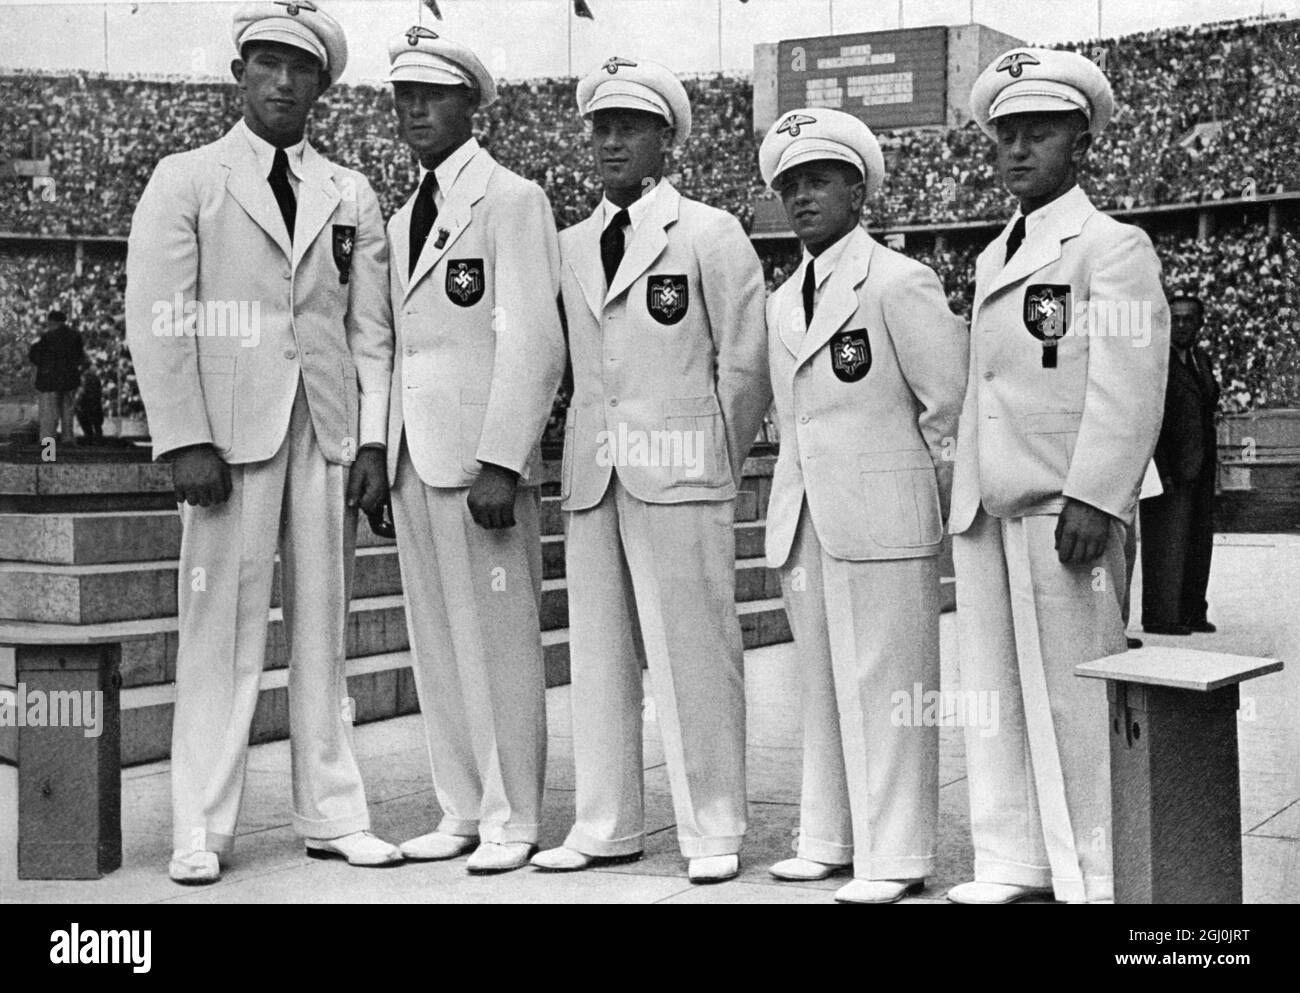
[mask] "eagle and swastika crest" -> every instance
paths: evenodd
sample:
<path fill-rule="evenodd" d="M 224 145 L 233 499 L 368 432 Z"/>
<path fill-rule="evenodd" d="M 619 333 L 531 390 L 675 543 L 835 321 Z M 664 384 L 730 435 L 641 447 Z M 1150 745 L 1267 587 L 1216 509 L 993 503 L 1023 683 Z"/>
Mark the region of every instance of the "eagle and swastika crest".
<path fill-rule="evenodd" d="M 1041 65 L 1040 61 L 1030 53 L 1024 52 L 1011 52 L 1000 61 L 995 70 L 997 72 L 1007 71 L 1012 78 L 1019 78 L 1023 73 L 1025 65 Z"/>
<path fill-rule="evenodd" d="M 666 325 L 677 324 L 686 314 L 689 304 L 689 295 L 687 277 L 683 275 L 651 275 L 647 281 L 647 310 L 658 323 Z"/>
<path fill-rule="evenodd" d="M 285 7 L 287 11 L 291 16 L 295 16 L 302 10 L 306 10 L 312 12 L 317 12 L 318 8 L 309 0 L 293 0 L 293 3 L 288 0 L 274 0 L 275 4 Z"/>
<path fill-rule="evenodd" d="M 466 307 L 472 306 L 482 298 L 485 287 L 484 266 L 482 258 L 454 259 L 448 261 L 446 270 L 445 289 L 448 298 L 459 306 Z"/>
<path fill-rule="evenodd" d="M 808 115 L 792 114 L 784 120 L 777 129 L 777 133 L 787 133 L 793 138 L 800 136 L 802 127 L 806 125 L 816 123 L 816 118 Z"/>
<path fill-rule="evenodd" d="M 833 372 L 840 381 L 848 383 L 858 382 L 866 376 L 872 364 L 872 356 L 868 333 L 866 328 L 841 332 L 833 337 L 829 344 Z"/>

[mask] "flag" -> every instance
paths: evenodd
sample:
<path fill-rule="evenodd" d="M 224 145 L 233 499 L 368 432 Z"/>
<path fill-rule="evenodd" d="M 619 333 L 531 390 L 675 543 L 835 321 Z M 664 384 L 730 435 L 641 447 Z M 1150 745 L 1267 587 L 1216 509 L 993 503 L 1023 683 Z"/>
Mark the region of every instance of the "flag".
<path fill-rule="evenodd" d="M 423 4 L 431 11 L 436 19 L 442 20 L 442 16 L 437 3 L 437 0 L 422 0 Z"/>
<path fill-rule="evenodd" d="M 574 0 L 574 14 L 578 17 L 590 19 L 594 21 L 594 15 L 586 0 Z"/>

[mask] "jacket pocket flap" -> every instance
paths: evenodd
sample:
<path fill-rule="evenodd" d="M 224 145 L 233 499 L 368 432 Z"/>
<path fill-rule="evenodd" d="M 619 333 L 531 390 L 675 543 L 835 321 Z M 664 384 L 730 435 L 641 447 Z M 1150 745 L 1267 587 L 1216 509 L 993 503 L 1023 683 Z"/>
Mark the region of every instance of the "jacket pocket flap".
<path fill-rule="evenodd" d="M 665 418 L 678 417 L 707 417 L 719 414 L 720 410 L 716 396 L 711 395 L 702 397 L 668 399 L 663 402 L 663 410 Z"/>
<path fill-rule="evenodd" d="M 1078 432 L 1082 416 L 1082 411 L 1049 411 L 1026 414 L 1024 418 L 1025 430 L 1032 434 L 1046 434 L 1069 433 Z"/>
<path fill-rule="evenodd" d="M 923 449 L 858 453 L 859 470 L 863 472 L 910 470 L 920 469 L 933 470 L 933 462 L 928 451 Z"/>

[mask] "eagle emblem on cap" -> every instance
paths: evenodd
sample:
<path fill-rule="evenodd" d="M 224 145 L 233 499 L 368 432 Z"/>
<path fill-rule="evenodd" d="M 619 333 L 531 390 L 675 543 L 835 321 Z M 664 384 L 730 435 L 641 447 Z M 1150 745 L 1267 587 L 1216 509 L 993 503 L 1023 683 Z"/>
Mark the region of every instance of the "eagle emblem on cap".
<path fill-rule="evenodd" d="M 793 139 L 800 135 L 802 127 L 816 122 L 816 118 L 807 115 L 791 114 L 777 129 L 777 133 L 788 133 Z"/>
<path fill-rule="evenodd" d="M 421 25 L 415 25 L 410 28 L 405 36 L 409 45 L 413 47 L 417 45 L 422 38 L 437 39 L 440 37 L 437 33 L 430 29 Z"/>
<path fill-rule="evenodd" d="M 633 61 L 615 56 L 610 58 L 603 64 L 602 68 L 612 75 L 617 73 L 619 67 L 634 67 L 638 64 Z"/>
<path fill-rule="evenodd" d="M 317 12 L 318 8 L 309 0 L 273 0 L 277 5 L 284 6 L 291 16 L 295 16 L 302 10 L 306 10 L 312 12 Z"/>
<path fill-rule="evenodd" d="M 1041 65 L 1040 61 L 1030 53 L 1024 52 L 1012 52 L 1000 60 L 995 70 L 997 72 L 1007 71 L 1013 79 L 1020 77 L 1023 73 L 1023 65 Z"/>

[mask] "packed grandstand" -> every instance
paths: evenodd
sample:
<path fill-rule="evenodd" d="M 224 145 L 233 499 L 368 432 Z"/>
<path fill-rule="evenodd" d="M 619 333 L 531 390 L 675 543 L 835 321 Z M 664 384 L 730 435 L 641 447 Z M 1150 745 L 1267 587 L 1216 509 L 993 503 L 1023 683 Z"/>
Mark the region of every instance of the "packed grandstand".
<path fill-rule="evenodd" d="M 216 139 L 238 117 L 237 93 L 229 84 L 100 76 L 0 73 L 0 161 L 48 157 L 53 184 L 38 189 L 29 177 L 0 180 L 0 394 L 27 391 L 26 351 L 48 309 L 59 306 L 73 316 L 103 381 L 108 413 L 135 416 L 141 408 L 122 340 L 124 239 L 135 203 L 156 162 L 166 154 Z M 1091 154 L 1084 185 L 1100 208 L 1116 210 L 1267 199 L 1274 194 L 1300 192 L 1300 20 L 1260 19 L 1164 30 L 1068 46 L 1103 61 L 1117 98 L 1116 117 Z M 1300 404 L 1300 242 L 1295 232 L 1296 202 L 1284 200 L 1271 233 L 1249 209 L 1225 212 L 1209 237 L 1198 240 L 1194 213 L 1150 213 L 1135 218 L 1153 234 L 1170 289 L 1200 293 L 1207 305 L 1207 343 L 1230 411 Z M 1007 219 L 1013 207 L 995 177 L 990 144 L 972 123 L 962 127 L 881 133 L 890 173 L 881 195 L 869 208 L 872 229 Z M 501 85 L 499 101 L 480 116 L 478 138 L 500 162 L 543 185 L 562 228 L 589 214 L 599 194 L 569 78 Z M 715 75 L 686 81 L 695 116 L 694 139 L 676 157 L 673 180 L 685 194 L 733 212 L 748 227 L 762 187 L 757 173 L 751 85 L 747 79 Z M 327 92 L 314 114 L 310 138 L 328 156 L 367 175 L 391 214 L 416 187 L 416 163 L 397 135 L 387 88 L 340 85 Z M 968 315 L 974 257 L 997 229 L 909 234 L 902 249 L 935 267 L 944 281 L 954 310 Z M 759 243 L 771 284 L 779 283 L 797 260 L 791 241 Z M 82 238 L 79 262 L 72 246 Z"/>

